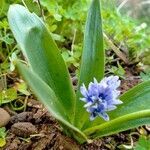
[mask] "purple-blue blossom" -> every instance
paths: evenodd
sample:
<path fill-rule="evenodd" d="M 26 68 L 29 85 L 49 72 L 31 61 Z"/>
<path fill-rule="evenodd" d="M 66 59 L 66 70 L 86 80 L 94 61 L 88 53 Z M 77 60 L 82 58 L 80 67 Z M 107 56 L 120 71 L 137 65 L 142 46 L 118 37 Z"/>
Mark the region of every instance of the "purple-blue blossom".
<path fill-rule="evenodd" d="M 86 103 L 84 106 L 86 109 L 90 114 L 90 120 L 94 120 L 97 116 L 102 117 L 105 121 L 109 121 L 109 117 L 107 113 L 109 111 L 111 111 L 117 108 L 116 105 L 121 104 L 122 104 L 122 100 L 121 102 L 118 98 L 119 94 L 120 96 L 120 91 L 118 90 L 118 86 L 119 88 L 121 82 L 120 81 L 118 76 L 108 76 L 110 77 L 106 77 L 99 82 L 94 78 L 94 82 L 90 82 L 88 88 L 86 88 L 84 84 L 80 87 L 81 94 L 83 95 L 83 98 L 79 98 Z"/>

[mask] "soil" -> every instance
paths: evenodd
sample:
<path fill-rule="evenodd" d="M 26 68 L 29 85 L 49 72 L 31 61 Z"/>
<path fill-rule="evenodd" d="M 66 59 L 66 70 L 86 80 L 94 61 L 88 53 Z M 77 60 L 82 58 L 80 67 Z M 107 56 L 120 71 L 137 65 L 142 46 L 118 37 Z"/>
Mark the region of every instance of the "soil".
<path fill-rule="evenodd" d="M 43 105 L 32 97 L 28 99 L 26 111 L 17 113 L 12 111 L 9 107 L 4 107 L 4 108 L 11 116 L 10 120 L 6 127 L 8 131 L 6 139 L 8 143 L 0 150 L 113 150 L 118 149 L 120 148 L 116 148 L 122 144 L 129 144 L 131 143 L 131 139 L 129 137 L 130 131 L 123 132 L 115 135 L 99 139 L 93 141 L 93 143 L 87 144 L 87 143 L 80 145 L 74 140 L 64 135 L 61 128 L 57 122 L 48 112 L 43 106 Z M 125 80 L 122 80 L 122 84 L 120 89 L 123 93 L 132 87 L 140 82 L 140 78 L 136 75 L 130 70 L 126 69 L 126 76 Z M 132 141 L 137 141 L 138 136 L 136 135 L 132 137 Z M 77 82 L 75 78 L 73 78 L 73 82 Z M 136 131 L 138 130 L 134 129 L 132 130 L 138 132 Z"/>

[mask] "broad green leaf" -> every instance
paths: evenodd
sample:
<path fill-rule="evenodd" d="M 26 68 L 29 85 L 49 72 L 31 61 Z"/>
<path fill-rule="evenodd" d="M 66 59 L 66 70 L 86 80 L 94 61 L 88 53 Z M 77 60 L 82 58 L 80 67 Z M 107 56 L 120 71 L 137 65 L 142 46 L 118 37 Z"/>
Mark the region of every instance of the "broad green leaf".
<path fill-rule="evenodd" d="M 74 113 L 75 93 L 74 93 L 69 74 L 67 68 L 63 59 L 57 47 L 50 34 L 43 23 L 38 16 L 37 16 L 33 13 L 31 13 L 24 7 L 20 5 L 13 5 L 9 7 L 8 17 L 9 23 L 15 37 L 23 53 L 27 59 L 29 63 L 29 65 L 35 73 L 37 73 L 55 92 L 59 100 L 70 120 L 70 122 Z"/>
<path fill-rule="evenodd" d="M 122 95 L 121 94 L 120 98 L 123 102 L 123 104 L 118 106 L 119 107 L 115 110 L 111 112 L 110 111 L 110 115 L 111 119 L 115 119 L 114 118 L 122 116 L 128 114 L 144 110 L 150 110 L 150 81 L 146 81 L 148 82 L 144 82 L 134 87 Z"/>
<path fill-rule="evenodd" d="M 100 5 L 99 0 L 93 0 L 88 14 L 86 25 L 84 36 L 84 44 L 82 58 L 80 71 L 80 75 L 78 88 L 76 106 L 76 113 L 75 124 L 80 128 L 85 121 L 88 117 L 88 116 L 84 108 L 83 107 L 83 101 L 82 103 L 79 99 L 80 95 L 80 87 L 83 82 L 86 86 L 93 80 L 94 77 L 99 81 L 103 78 L 104 74 L 104 58 L 105 60 L 103 45 L 103 44 L 102 23 L 100 11 Z"/>
<path fill-rule="evenodd" d="M 29 85 L 33 91 L 34 93 L 38 98 L 45 106 L 51 114 L 54 117 L 63 124 L 66 128 L 66 131 L 68 128 L 71 129 L 70 133 L 72 132 L 74 133 L 75 131 L 75 135 L 77 135 L 84 141 L 88 140 L 87 139 L 85 135 L 79 130 L 68 122 L 66 118 L 68 116 L 65 116 L 65 112 L 60 102 L 56 96 L 54 91 L 34 72 L 26 66 L 17 61 L 16 63 L 17 67 L 19 70 L 21 74 L 26 81 Z"/>
<path fill-rule="evenodd" d="M 86 86 L 87 85 L 92 81 L 94 77 L 98 80 L 100 80 L 103 78 L 104 74 L 104 60 L 105 58 L 103 46 L 103 40 L 102 27 L 102 23 L 100 11 L 100 5 L 99 0 L 93 0 L 90 8 L 89 11 L 86 24 L 84 36 L 84 44 L 82 56 L 81 66 L 80 70 L 79 87 L 83 82 Z"/>
<path fill-rule="evenodd" d="M 60 113 L 62 117 L 67 118 L 66 114 L 64 112 L 63 108 L 60 103 L 54 92 L 48 85 L 48 84 L 41 79 L 37 74 L 30 69 L 28 68 L 31 68 L 24 65 L 17 61 L 17 65 L 16 65 L 19 70 L 19 71 L 23 77 L 29 85 L 33 91 L 33 92 L 46 106 L 51 108 L 52 110 L 49 111 L 56 112 L 60 115 Z"/>
<path fill-rule="evenodd" d="M 139 111 L 137 112 L 128 114 L 117 118 L 111 121 L 104 123 L 101 124 L 97 126 L 93 127 L 90 128 L 85 130 L 86 131 L 83 131 L 85 134 L 89 136 L 89 138 L 96 138 L 110 135 L 123 131 L 140 126 L 146 124 L 150 124 L 150 109 L 148 110 Z"/>

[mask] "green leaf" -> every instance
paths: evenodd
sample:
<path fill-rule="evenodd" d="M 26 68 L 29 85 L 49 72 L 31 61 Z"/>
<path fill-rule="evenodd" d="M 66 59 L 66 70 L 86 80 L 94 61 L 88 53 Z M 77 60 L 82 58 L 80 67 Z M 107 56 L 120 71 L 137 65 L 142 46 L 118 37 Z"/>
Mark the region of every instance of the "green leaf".
<path fill-rule="evenodd" d="M 5 127 L 1 127 L 3 128 L 0 128 L 0 147 L 1 147 L 5 146 L 6 142 L 6 138 L 5 140 L 6 135 L 6 131 Z"/>
<path fill-rule="evenodd" d="M 83 107 L 83 101 L 82 103 L 79 99 L 80 95 L 80 87 L 83 82 L 86 86 L 93 80 L 94 77 L 99 81 L 103 78 L 104 74 L 104 61 L 105 57 L 104 53 L 103 44 L 102 24 L 102 23 L 100 11 L 100 5 L 99 0 L 93 0 L 88 14 L 86 25 L 84 36 L 84 45 L 82 57 L 80 72 L 80 75 L 78 88 L 76 106 L 76 113 L 75 124 L 80 128 L 88 117 L 87 113 Z"/>
<path fill-rule="evenodd" d="M 121 96 L 120 98 L 123 102 L 123 104 L 119 105 L 117 109 L 111 112 L 109 112 L 110 120 L 109 122 L 105 122 L 101 119 L 97 118 L 97 120 L 93 122 L 90 123 L 92 124 L 87 123 L 82 130 L 86 131 L 84 132 L 90 134 L 94 133 L 93 134 L 94 137 L 96 133 L 96 136 L 104 136 L 112 134 L 129 129 L 140 126 L 140 125 L 149 124 L 150 122 L 150 81 L 148 81 L 143 83 L 142 83 L 137 86 L 136 86 Z"/>
<path fill-rule="evenodd" d="M 41 15 L 40 8 L 39 8 L 37 3 L 36 0 L 35 1 L 31 0 L 24 0 L 25 5 L 27 6 L 31 13 L 32 12 L 33 12 L 37 14 L 37 15 Z"/>
<path fill-rule="evenodd" d="M 89 11 L 86 24 L 84 36 L 84 44 L 82 56 L 81 66 L 80 71 L 79 86 L 83 83 L 86 85 L 88 85 L 93 79 L 94 76 L 97 80 L 101 80 L 103 78 L 104 74 L 104 60 L 105 58 L 103 46 L 103 38 L 102 27 L 102 23 L 100 11 L 100 5 L 99 0 L 93 0 L 90 8 Z"/>
<path fill-rule="evenodd" d="M 101 124 L 84 130 L 83 132 L 90 138 L 96 138 L 100 137 L 107 136 L 118 133 L 119 132 L 134 128 L 145 124 L 150 124 L 150 110 L 142 110 L 144 111 L 140 111 L 133 113 L 128 114 L 117 118 L 107 122 Z"/>
<path fill-rule="evenodd" d="M 16 99 L 17 97 L 17 93 L 16 89 L 12 88 L 8 88 L 10 89 L 2 90 L 0 93 L 0 104 L 5 104 L 10 102 Z"/>
<path fill-rule="evenodd" d="M 0 11 L 0 16 L 2 14 L 4 9 L 5 3 L 5 1 L 3 0 L 1 0 Z"/>
<path fill-rule="evenodd" d="M 41 79 L 45 81 L 55 92 L 60 102 L 64 108 L 65 112 L 68 116 L 71 122 L 72 117 L 74 114 L 75 92 L 74 94 L 73 88 L 67 68 L 65 63 L 57 47 L 50 34 L 43 23 L 38 16 L 37 16 L 33 13 L 31 13 L 21 5 L 13 5 L 9 7 L 8 17 L 9 23 L 15 37 L 17 41 L 20 46 L 23 53 L 26 57 L 32 70 L 39 75 Z"/>
<path fill-rule="evenodd" d="M 66 128 L 66 131 L 68 128 L 68 133 L 70 129 L 71 130 L 70 133 L 75 133 L 75 135 L 79 137 L 84 141 L 88 140 L 87 139 L 85 135 L 78 129 L 69 123 L 67 120 L 65 112 L 60 102 L 56 96 L 54 91 L 41 79 L 38 75 L 26 66 L 17 61 L 16 63 L 17 67 L 22 75 L 23 77 L 29 85 L 34 93 L 38 98 L 45 106 L 51 114 L 54 117 L 63 124 Z"/>
<path fill-rule="evenodd" d="M 143 136 L 141 136 L 135 148 L 135 150 L 149 150 L 150 148 L 150 139 L 147 139 Z"/>
<path fill-rule="evenodd" d="M 3 127 L 1 128 L 0 129 L 0 138 L 5 138 L 6 136 L 6 129 L 7 128 Z"/>
<path fill-rule="evenodd" d="M 4 147 L 6 143 L 6 139 L 4 138 L 0 138 L 0 147 Z"/>
<path fill-rule="evenodd" d="M 21 83 L 17 83 L 16 82 L 15 87 L 17 90 L 18 91 L 28 96 L 30 95 L 30 94 L 27 89 L 27 86 L 25 82 L 19 82 Z"/>
<path fill-rule="evenodd" d="M 118 106 L 119 107 L 115 110 L 111 112 L 110 113 L 110 118 L 113 119 L 117 117 L 118 117 L 128 114 L 144 110 L 150 110 L 150 81 L 146 81 L 148 82 L 144 82 L 134 87 L 122 95 L 120 97 L 121 101 L 123 101 L 123 104 Z"/>
<path fill-rule="evenodd" d="M 48 11 L 49 11 L 51 15 L 54 15 L 52 16 L 56 19 L 54 20 L 61 21 L 62 19 L 62 17 L 60 13 L 62 11 L 62 7 L 57 4 L 59 3 L 55 0 L 50 0 L 52 1 L 46 0 L 41 0 L 41 4 L 45 7 L 46 7 Z"/>
<path fill-rule="evenodd" d="M 147 72 L 141 72 L 140 75 L 142 81 L 146 81 L 150 80 L 150 71 L 145 71 Z"/>

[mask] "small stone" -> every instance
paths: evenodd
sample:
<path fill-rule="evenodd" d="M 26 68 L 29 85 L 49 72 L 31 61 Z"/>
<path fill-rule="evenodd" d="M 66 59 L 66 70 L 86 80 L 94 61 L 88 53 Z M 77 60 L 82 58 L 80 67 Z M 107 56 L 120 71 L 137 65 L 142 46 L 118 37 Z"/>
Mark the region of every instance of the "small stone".
<path fill-rule="evenodd" d="M 36 128 L 32 123 L 26 122 L 20 122 L 13 124 L 11 128 L 12 133 L 13 133 L 18 136 L 23 137 L 25 138 L 31 136 L 29 135 L 36 134 L 37 133 L 37 129 Z"/>
<path fill-rule="evenodd" d="M 10 119 L 10 114 L 9 116 L 8 112 L 1 108 L 0 109 L 0 127 L 3 127 L 7 125 Z"/>
<path fill-rule="evenodd" d="M 31 112 L 24 112 L 17 114 L 11 117 L 10 122 L 12 124 L 19 122 L 30 122 L 33 118 L 33 113 Z"/>

